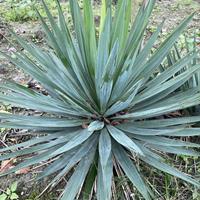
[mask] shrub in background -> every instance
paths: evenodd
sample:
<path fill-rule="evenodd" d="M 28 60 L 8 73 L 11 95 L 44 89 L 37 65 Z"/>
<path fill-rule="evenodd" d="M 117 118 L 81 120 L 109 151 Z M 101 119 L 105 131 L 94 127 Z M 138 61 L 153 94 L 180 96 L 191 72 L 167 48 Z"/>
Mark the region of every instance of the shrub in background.
<path fill-rule="evenodd" d="M 175 111 L 198 105 L 200 101 L 200 90 L 197 86 L 183 91 L 177 90 L 186 82 L 200 69 L 200 65 L 196 64 L 189 68 L 185 68 L 198 54 L 194 51 L 190 52 L 185 56 L 172 64 L 169 68 L 164 69 L 158 73 L 160 66 L 167 56 L 179 36 L 191 20 L 193 15 L 184 20 L 157 49 L 151 56 L 151 50 L 161 31 L 163 24 L 159 25 L 157 29 L 143 47 L 141 48 L 149 18 L 156 0 L 144 1 L 129 32 L 129 23 L 131 19 L 131 0 L 120 0 L 117 4 L 116 12 L 112 14 L 111 2 L 103 0 L 102 7 L 100 28 L 97 34 L 90 0 L 83 0 L 83 11 L 81 11 L 76 0 L 70 0 L 70 5 L 74 31 L 71 35 L 65 20 L 58 0 L 57 3 L 59 18 L 57 23 L 44 2 L 42 2 L 48 18 L 48 25 L 42 16 L 37 12 L 46 34 L 50 47 L 49 51 L 45 51 L 31 43 L 28 43 L 14 33 L 13 34 L 25 51 L 17 52 L 12 56 L 1 53 L 14 64 L 30 75 L 47 90 L 44 94 L 35 91 L 22 85 L 12 82 L 8 82 L 0 86 L 1 90 L 0 98 L 1 102 L 22 108 L 40 111 L 42 116 L 25 116 L 20 114 L 0 113 L 0 126 L 5 128 L 24 129 L 30 134 L 37 134 L 38 136 L 22 143 L 0 149 L 1 154 L 0 160 L 27 155 L 26 159 L 0 176 L 4 176 L 22 168 L 53 160 L 38 176 L 37 181 L 56 172 L 50 184 L 51 188 L 59 183 L 62 178 L 66 175 L 70 176 L 61 197 L 62 200 L 71 200 L 82 194 L 85 199 L 89 199 L 90 194 L 97 193 L 97 200 L 110 200 L 112 195 L 111 189 L 114 177 L 125 174 L 145 199 L 156 199 L 136 164 L 138 159 L 145 165 L 151 166 L 157 169 L 170 174 L 196 186 L 200 186 L 200 182 L 167 164 L 161 152 L 199 157 L 199 153 L 195 151 L 200 145 L 178 139 L 180 137 L 200 135 L 200 129 L 191 127 L 193 123 L 200 121 L 200 117 L 180 117 L 168 118 L 164 116 Z"/>

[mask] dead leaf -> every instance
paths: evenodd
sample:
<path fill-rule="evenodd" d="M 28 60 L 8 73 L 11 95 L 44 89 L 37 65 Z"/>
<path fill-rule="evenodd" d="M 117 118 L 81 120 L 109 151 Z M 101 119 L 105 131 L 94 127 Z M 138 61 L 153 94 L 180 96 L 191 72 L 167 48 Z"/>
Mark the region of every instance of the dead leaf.
<path fill-rule="evenodd" d="M 110 125 L 115 126 L 120 124 L 120 122 L 114 121 L 110 123 L 112 124 Z"/>
<path fill-rule="evenodd" d="M 30 172 L 30 168 L 26 167 L 28 168 L 24 168 L 19 170 L 14 173 L 18 175 L 26 174 Z"/>
<path fill-rule="evenodd" d="M 179 117 L 183 115 L 178 111 L 174 112 L 172 112 L 165 116 L 170 117 Z"/>
<path fill-rule="evenodd" d="M 12 168 L 13 167 L 14 167 L 13 163 L 14 165 L 14 158 L 13 158 L 9 160 L 5 160 L 1 162 L 0 173 L 3 173 L 8 170 Z"/>

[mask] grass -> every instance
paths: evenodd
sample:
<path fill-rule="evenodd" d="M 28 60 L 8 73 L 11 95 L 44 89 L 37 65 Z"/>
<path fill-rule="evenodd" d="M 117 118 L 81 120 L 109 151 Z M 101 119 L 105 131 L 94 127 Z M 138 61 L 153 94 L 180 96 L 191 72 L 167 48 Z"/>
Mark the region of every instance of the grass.
<path fill-rule="evenodd" d="M 38 19 L 35 11 L 34 6 L 38 8 L 38 9 L 44 17 L 44 12 L 42 8 L 41 9 L 41 5 L 38 1 L 26 0 L 5 0 L 2 4 L 1 2 L 0 12 L 0 16 L 7 22 L 20 22 L 31 21 L 35 21 Z M 51 12 L 55 15 L 57 14 L 56 9 L 56 4 L 54 0 L 46 0 L 47 4 L 50 8 Z M 68 8 L 68 4 L 66 3 L 61 3 L 65 6 L 63 6 L 64 10 L 67 10 Z"/>
<path fill-rule="evenodd" d="M 45 13 L 40 4 L 39 1 L 33 0 L 6 0 L 1 3 L 0 4 L 0 16 L 4 21 L 9 22 L 19 22 L 36 21 L 39 19 L 38 18 L 34 8 L 35 5 L 43 17 L 44 15 L 45 17 Z M 57 13 L 56 4 L 54 0 L 45 0 L 51 12 L 54 16 L 57 16 Z M 68 9 L 69 11 L 69 6 L 68 2 L 62 2 L 63 7 L 62 7 L 64 12 L 67 13 Z M 94 12 L 97 15 L 101 14 L 97 4 L 95 4 Z M 81 8 L 83 3 L 82 0 L 79 0 L 79 4 Z"/>
<path fill-rule="evenodd" d="M 200 4 L 196 1 L 192 0 L 178 0 L 177 2 L 177 6 L 179 9 L 185 6 L 188 6 L 194 9 L 199 9 L 200 8 Z"/>

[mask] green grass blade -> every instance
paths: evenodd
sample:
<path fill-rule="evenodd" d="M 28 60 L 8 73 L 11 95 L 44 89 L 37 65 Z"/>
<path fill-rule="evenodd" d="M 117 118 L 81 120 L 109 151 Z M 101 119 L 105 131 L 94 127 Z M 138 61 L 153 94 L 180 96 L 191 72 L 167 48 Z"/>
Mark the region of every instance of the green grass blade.
<path fill-rule="evenodd" d="M 198 187 L 200 187 L 200 183 L 196 180 L 188 176 L 187 174 L 183 173 L 176 169 L 162 162 L 161 162 L 158 160 L 149 156 L 142 159 L 142 160 L 148 164 L 156 168 L 173 176 L 175 176 L 181 179 Z"/>

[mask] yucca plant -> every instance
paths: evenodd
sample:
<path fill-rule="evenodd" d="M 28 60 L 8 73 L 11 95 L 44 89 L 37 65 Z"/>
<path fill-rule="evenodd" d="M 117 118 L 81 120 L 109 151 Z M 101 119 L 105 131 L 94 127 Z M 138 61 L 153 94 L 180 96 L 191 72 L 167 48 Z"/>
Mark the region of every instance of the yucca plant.
<path fill-rule="evenodd" d="M 199 54 L 199 50 L 197 46 L 196 34 L 195 33 L 193 37 L 189 37 L 185 35 L 183 36 L 184 40 L 183 42 L 182 40 L 183 45 L 182 43 L 183 49 L 181 50 L 179 50 L 178 45 L 182 45 L 178 43 L 174 45 L 174 47 L 170 53 L 169 52 L 168 58 L 168 62 L 169 66 L 173 65 L 173 63 L 178 61 L 179 60 L 187 53 L 191 52 L 192 51 L 196 51 L 198 55 Z M 200 77 L 199 70 L 198 72 L 194 74 L 192 78 L 186 83 L 184 87 L 186 87 L 185 89 L 191 88 L 195 88 L 195 87 L 199 86 L 200 82 Z M 198 57 L 194 57 L 194 59 L 186 65 L 184 69 L 191 68 L 196 65 L 199 64 L 199 55 Z"/>
<path fill-rule="evenodd" d="M 199 55 L 199 49 L 197 44 L 196 35 L 195 33 L 193 37 L 183 36 L 182 37 L 182 41 L 179 41 L 179 43 L 175 43 L 174 47 L 169 53 L 167 57 L 167 64 L 164 66 L 161 66 L 161 70 L 163 70 L 163 67 L 166 68 L 168 68 L 174 65 L 175 62 L 177 62 L 183 58 L 185 54 L 190 53 L 190 51 L 194 51 L 195 52 Z M 200 73 L 198 70 L 190 79 L 179 88 L 180 91 L 184 91 L 189 89 L 190 88 L 200 87 Z M 187 70 L 189 68 L 194 68 L 192 67 L 200 63 L 200 58 L 199 56 L 195 56 L 189 63 L 188 62 L 182 70 L 183 71 Z M 188 108 L 189 113 L 193 115 L 198 115 L 200 110 L 200 105 L 198 105 L 191 108 Z M 179 49 L 178 45 L 181 45 L 183 49 Z M 182 44 L 182 45 L 180 44 L 181 42 Z M 178 72 L 181 73 L 181 72 L 182 71 Z"/>
<path fill-rule="evenodd" d="M 115 182 L 114 176 L 126 175 L 141 194 L 145 200 L 155 199 L 138 166 L 137 162 L 150 166 L 179 178 L 198 187 L 200 185 L 199 181 L 181 172 L 167 164 L 162 152 L 192 156 L 199 156 L 198 152 L 193 149 L 200 147 L 200 145 L 178 139 L 184 137 L 200 135 L 200 129 L 192 127 L 194 123 L 200 121 L 200 116 L 193 117 L 167 118 L 166 114 L 193 106 L 198 105 L 200 101 L 200 88 L 196 87 L 183 91 L 177 90 L 200 69 L 200 65 L 195 65 L 190 68 L 181 70 L 198 55 L 195 51 L 190 52 L 170 67 L 159 72 L 160 64 L 164 61 L 175 42 L 184 29 L 191 20 L 193 15 L 183 21 L 151 56 L 151 50 L 161 31 L 163 22 L 148 40 L 144 43 L 144 37 L 149 18 L 156 0 L 144 1 L 131 27 L 129 23 L 131 16 L 131 0 L 119 0 L 114 14 L 111 8 L 111 1 L 102 0 L 101 22 L 97 33 L 92 10 L 92 3 L 88 0 L 83 0 L 83 10 L 80 9 L 77 0 L 69 0 L 73 22 L 73 30 L 69 31 L 58 0 L 57 3 L 59 18 L 57 23 L 44 2 L 43 3 L 49 23 L 36 11 L 46 34 L 50 47 L 49 51 L 45 51 L 31 43 L 28 43 L 14 33 L 12 33 L 24 50 L 17 52 L 12 56 L 3 53 L 13 64 L 22 69 L 40 83 L 46 91 L 44 94 L 22 85 L 9 81 L 1 85 L 0 102 L 7 104 L 41 112 L 41 116 L 25 116 L 21 114 L 0 113 L 0 125 L 5 128 L 24 129 L 30 135 L 34 134 L 38 136 L 19 144 L 0 149 L 1 154 L 0 161 L 27 155 L 25 160 L 0 176 L 4 176 L 25 167 L 48 161 L 49 165 L 38 175 L 37 180 L 56 173 L 50 184 L 52 188 L 66 175 L 70 177 L 61 196 L 61 200 L 72 200 L 79 197 L 89 199 L 91 195 L 96 193 L 99 200 L 108 200 L 112 198 L 112 186 Z"/>

